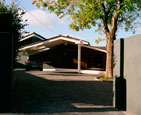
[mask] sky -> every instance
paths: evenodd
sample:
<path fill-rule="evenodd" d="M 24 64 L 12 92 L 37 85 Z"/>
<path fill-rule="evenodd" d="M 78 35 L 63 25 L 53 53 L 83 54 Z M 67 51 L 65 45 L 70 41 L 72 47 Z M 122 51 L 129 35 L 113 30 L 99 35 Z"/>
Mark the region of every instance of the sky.
<path fill-rule="evenodd" d="M 106 46 L 106 42 L 105 40 L 100 42 L 99 44 L 96 44 L 95 41 L 96 40 L 99 38 L 104 38 L 105 35 L 103 33 L 102 35 L 96 32 L 95 31 L 96 27 L 92 27 L 91 29 L 87 29 L 82 31 L 77 32 L 69 28 L 69 24 L 70 24 L 72 20 L 68 17 L 62 18 L 63 19 L 58 18 L 55 14 L 51 13 L 48 11 L 41 8 L 40 9 L 36 7 L 36 6 L 32 4 L 32 0 L 16 0 L 19 5 L 19 7 L 26 11 L 26 12 L 23 16 L 23 20 L 28 20 L 27 23 L 29 25 L 25 27 L 25 31 L 30 32 L 35 32 L 46 38 L 48 38 L 56 36 L 60 34 L 63 35 L 69 35 L 80 38 L 83 40 L 84 40 L 88 41 L 91 45 L 96 46 Z M 139 27 L 136 29 L 136 33 L 134 35 L 131 31 L 127 32 L 126 32 L 123 30 L 118 31 L 117 36 L 117 38 L 125 38 L 139 34 L 141 34 L 141 27 Z M 13 0 L 6 0 L 6 3 L 8 4 Z"/>

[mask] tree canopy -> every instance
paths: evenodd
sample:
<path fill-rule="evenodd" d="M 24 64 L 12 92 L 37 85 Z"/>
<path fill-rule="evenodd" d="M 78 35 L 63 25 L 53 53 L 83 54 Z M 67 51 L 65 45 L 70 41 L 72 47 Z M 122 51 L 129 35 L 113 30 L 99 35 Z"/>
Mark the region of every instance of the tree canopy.
<path fill-rule="evenodd" d="M 50 11 L 55 13 L 55 14 L 61 18 L 67 15 L 69 15 L 72 17 L 73 21 L 70 25 L 71 28 L 77 31 L 85 29 L 89 29 L 93 26 L 97 26 L 99 30 L 108 31 L 110 31 L 109 27 L 112 25 L 112 17 L 115 16 L 116 18 L 116 14 L 118 14 L 117 23 L 118 27 L 125 27 L 123 28 L 127 31 L 130 29 L 135 29 L 135 22 L 136 18 L 140 16 L 141 4 L 141 0 L 33 0 L 33 4 L 36 4 L 37 7 L 41 7 L 45 8 L 47 7 Z"/>
<path fill-rule="evenodd" d="M 25 31 L 23 30 L 25 25 L 26 25 L 24 21 L 22 20 L 22 16 L 24 13 L 24 11 L 17 6 L 16 3 L 12 2 L 10 3 L 12 4 L 7 5 L 5 1 L 6 0 L 0 0 L 0 23 L 1 25 L 0 32 L 10 32 L 12 33 L 14 46 L 13 45 L 14 61 L 15 62 L 16 57 L 18 49 L 20 46 L 18 42 L 21 37 L 22 37 L 22 33 Z"/>

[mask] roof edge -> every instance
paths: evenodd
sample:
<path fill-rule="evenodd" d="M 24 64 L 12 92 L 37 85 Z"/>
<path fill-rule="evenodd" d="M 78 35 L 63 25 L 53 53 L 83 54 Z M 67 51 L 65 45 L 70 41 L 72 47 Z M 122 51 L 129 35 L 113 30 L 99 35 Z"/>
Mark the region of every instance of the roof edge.
<path fill-rule="evenodd" d="M 42 36 L 34 32 L 31 33 L 23 37 L 19 40 L 19 42 L 23 41 L 32 37 L 35 36 L 41 40 L 45 40 L 47 39 Z"/>

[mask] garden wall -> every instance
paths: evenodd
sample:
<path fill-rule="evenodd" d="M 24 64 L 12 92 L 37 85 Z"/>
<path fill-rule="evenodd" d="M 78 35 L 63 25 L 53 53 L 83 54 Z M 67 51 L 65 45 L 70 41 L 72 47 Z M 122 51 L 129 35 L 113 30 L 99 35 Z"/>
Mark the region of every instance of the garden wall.
<path fill-rule="evenodd" d="M 141 34 L 139 35 L 138 35 L 124 39 L 118 39 L 114 41 L 114 85 L 114 103 L 115 107 L 119 108 L 120 109 L 126 110 L 132 113 L 139 115 L 141 114 L 141 108 L 140 110 L 141 104 Z"/>

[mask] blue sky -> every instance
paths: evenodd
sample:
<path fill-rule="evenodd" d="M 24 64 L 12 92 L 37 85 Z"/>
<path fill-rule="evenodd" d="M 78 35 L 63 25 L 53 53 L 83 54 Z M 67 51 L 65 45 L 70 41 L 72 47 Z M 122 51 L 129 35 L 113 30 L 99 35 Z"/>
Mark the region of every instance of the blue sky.
<path fill-rule="evenodd" d="M 72 30 L 69 28 L 69 24 L 71 23 L 71 19 L 68 18 L 68 17 L 61 19 L 60 19 L 55 15 L 52 13 L 50 13 L 46 10 L 40 9 L 36 7 L 36 6 L 32 4 L 32 0 L 20 0 L 16 3 L 20 3 L 19 6 L 20 7 L 23 9 L 24 8 L 28 11 L 23 17 L 24 21 L 26 19 L 28 19 L 27 23 L 29 24 L 26 28 L 25 26 L 25 30 L 29 32 L 35 32 L 41 35 L 46 38 L 49 38 L 55 36 L 59 34 L 66 35 L 70 35 L 74 36 L 79 37 L 84 40 L 89 41 L 91 45 L 96 46 L 104 46 L 106 45 L 106 41 L 103 41 L 98 44 L 94 43 L 96 42 L 94 41 L 100 37 L 104 37 L 104 33 L 103 35 L 99 35 L 101 34 L 95 32 L 96 27 L 93 27 L 93 28 L 78 32 L 76 32 Z M 120 30 L 117 35 L 117 38 L 124 38 L 138 34 L 140 34 L 141 32 L 141 27 L 138 27 L 138 28 L 135 34 L 134 35 L 131 31 L 127 32 L 123 31 L 125 30 Z M 13 0 L 6 0 L 7 3 L 9 3 Z"/>

